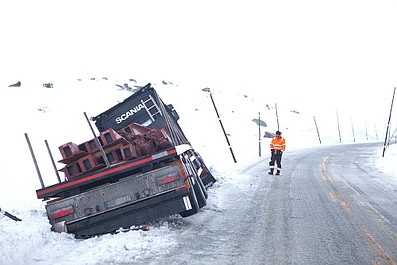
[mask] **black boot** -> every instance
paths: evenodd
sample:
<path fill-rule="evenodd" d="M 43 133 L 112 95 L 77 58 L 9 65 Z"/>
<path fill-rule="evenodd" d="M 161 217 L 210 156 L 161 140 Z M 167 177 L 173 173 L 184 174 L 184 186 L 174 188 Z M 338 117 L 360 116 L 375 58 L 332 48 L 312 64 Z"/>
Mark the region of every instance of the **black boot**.
<path fill-rule="evenodd" d="M 273 169 L 269 169 L 271 170 L 268 172 L 269 175 L 273 175 Z"/>
<path fill-rule="evenodd" d="M 280 170 L 277 170 L 276 174 L 274 175 L 280 175 Z"/>

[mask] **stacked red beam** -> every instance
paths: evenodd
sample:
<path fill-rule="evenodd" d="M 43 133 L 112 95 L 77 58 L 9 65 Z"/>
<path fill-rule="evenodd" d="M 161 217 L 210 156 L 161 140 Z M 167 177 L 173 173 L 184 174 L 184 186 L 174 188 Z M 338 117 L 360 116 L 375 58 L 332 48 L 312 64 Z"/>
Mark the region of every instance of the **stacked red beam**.
<path fill-rule="evenodd" d="M 112 129 L 101 132 L 98 138 L 111 165 L 142 156 L 151 154 L 155 152 L 172 146 L 168 136 L 164 129 L 155 130 L 135 123 L 121 129 L 117 132 Z M 106 166 L 95 138 L 78 145 L 69 141 L 59 147 L 63 159 L 58 162 L 66 164 L 60 171 L 65 173 L 66 179 L 70 180 L 83 174 L 97 170 Z"/>

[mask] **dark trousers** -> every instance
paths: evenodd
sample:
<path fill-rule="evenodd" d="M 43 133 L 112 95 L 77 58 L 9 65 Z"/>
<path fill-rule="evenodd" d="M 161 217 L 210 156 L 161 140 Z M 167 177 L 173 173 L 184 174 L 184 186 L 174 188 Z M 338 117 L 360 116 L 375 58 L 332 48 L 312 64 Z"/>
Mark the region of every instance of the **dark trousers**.
<path fill-rule="evenodd" d="M 282 150 L 276 150 L 276 153 L 273 152 L 275 151 L 271 151 L 271 159 L 269 163 L 269 167 L 271 172 L 273 172 L 275 168 L 279 171 L 281 170 Z"/>

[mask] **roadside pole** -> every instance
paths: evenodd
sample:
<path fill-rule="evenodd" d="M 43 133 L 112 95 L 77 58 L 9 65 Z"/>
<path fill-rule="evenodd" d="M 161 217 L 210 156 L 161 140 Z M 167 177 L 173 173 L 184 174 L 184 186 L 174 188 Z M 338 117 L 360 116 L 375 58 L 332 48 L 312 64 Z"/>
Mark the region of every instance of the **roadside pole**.
<path fill-rule="evenodd" d="M 375 129 L 376 139 L 378 140 L 379 139 L 378 136 L 377 127 L 375 122 Z"/>
<path fill-rule="evenodd" d="M 279 121 L 278 112 L 277 107 L 277 103 L 275 103 L 275 111 L 276 113 L 277 127 L 278 132 L 280 130 Z"/>
<path fill-rule="evenodd" d="M 395 86 L 394 89 L 391 105 L 389 116 L 388 122 L 387 126 L 385 139 L 383 149 L 382 157 L 384 157 L 386 147 L 388 136 L 390 124 L 392 112 L 394 99 L 396 88 Z"/>
<path fill-rule="evenodd" d="M 217 109 L 213 98 L 212 95 L 211 91 L 210 93 L 210 97 L 214 107 L 216 113 L 221 127 L 223 131 L 225 137 L 229 148 L 233 159 L 236 164 L 237 162 L 235 157 L 230 143 L 225 130 L 224 128 L 221 120 Z"/>
<path fill-rule="evenodd" d="M 321 144 L 321 140 L 318 127 L 317 124 L 315 116 L 313 116 L 314 121 L 317 133 L 319 141 L 320 145 Z"/>
<path fill-rule="evenodd" d="M 260 111 L 258 115 L 259 123 L 258 121 L 259 133 L 259 137 L 258 135 L 259 139 L 258 139 L 259 141 L 259 157 L 261 157 L 261 127 L 260 129 L 261 125 L 260 113 Z"/>
<path fill-rule="evenodd" d="M 336 111 L 337 121 L 339 136 L 339 140 L 341 144 L 342 142 L 341 138 L 340 125 L 339 120 L 338 111 Z"/>

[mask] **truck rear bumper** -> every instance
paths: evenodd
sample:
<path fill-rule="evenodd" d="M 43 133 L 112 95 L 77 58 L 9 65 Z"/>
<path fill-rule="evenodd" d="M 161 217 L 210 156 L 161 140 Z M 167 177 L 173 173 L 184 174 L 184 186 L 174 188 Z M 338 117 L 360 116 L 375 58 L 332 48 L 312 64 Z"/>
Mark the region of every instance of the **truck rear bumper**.
<path fill-rule="evenodd" d="M 97 235 L 114 232 L 120 228 L 124 228 L 127 229 L 134 225 L 141 225 L 154 220 L 167 216 L 180 213 L 191 209 L 192 207 L 189 197 L 191 190 L 184 189 L 167 193 L 136 203 L 125 205 L 100 214 L 89 216 L 85 218 L 65 223 L 67 232 L 72 233 L 78 238 L 86 238 Z"/>

